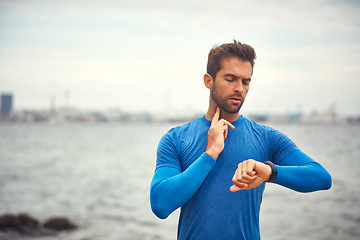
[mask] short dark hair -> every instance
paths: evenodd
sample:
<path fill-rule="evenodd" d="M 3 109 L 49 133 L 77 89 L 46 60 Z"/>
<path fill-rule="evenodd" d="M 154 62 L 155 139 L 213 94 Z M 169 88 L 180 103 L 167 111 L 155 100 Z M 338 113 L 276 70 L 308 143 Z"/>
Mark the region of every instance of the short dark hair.
<path fill-rule="evenodd" d="M 250 62 L 253 71 L 254 63 L 255 58 L 256 60 L 256 54 L 254 49 L 250 45 L 244 44 L 235 40 L 233 43 L 228 43 L 213 47 L 208 54 L 207 73 L 211 75 L 215 79 L 217 73 L 221 68 L 222 62 L 226 59 L 230 57 L 236 57 L 241 59 L 241 60 Z"/>

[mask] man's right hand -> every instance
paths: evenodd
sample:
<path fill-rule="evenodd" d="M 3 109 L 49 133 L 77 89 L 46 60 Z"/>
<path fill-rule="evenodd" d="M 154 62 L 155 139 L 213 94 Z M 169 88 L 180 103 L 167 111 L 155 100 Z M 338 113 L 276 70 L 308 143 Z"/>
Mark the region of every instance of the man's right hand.
<path fill-rule="evenodd" d="M 224 119 L 219 119 L 220 117 L 220 107 L 217 107 L 217 108 L 212 120 L 211 125 L 208 132 L 208 139 L 207 146 L 205 150 L 206 153 L 216 160 L 221 152 L 223 151 L 224 147 L 224 142 L 227 136 L 228 132 L 228 128 L 232 129 L 236 128 L 229 122 Z"/>

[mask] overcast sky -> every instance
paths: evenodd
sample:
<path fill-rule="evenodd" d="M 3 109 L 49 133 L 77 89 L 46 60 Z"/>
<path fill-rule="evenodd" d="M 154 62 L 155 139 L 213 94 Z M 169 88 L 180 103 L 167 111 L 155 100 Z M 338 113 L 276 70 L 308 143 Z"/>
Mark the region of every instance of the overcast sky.
<path fill-rule="evenodd" d="M 50 108 L 51 98 L 59 108 L 66 103 L 65 96 L 71 106 L 83 109 L 100 109 L 119 108 L 125 111 L 178 111 L 187 110 L 205 112 L 208 104 L 208 91 L 202 82 L 206 68 L 207 54 L 214 45 L 230 42 L 234 39 L 251 45 L 255 48 L 257 55 L 250 91 L 243 107 L 242 112 L 302 112 L 323 111 L 334 105 L 339 113 L 360 115 L 360 1 L 336 0 L 255 1 L 225 0 L 159 0 L 155 1 L 137 0 L 128 1 L 116 0 L 0 0 L 0 93 L 13 92 L 15 110 L 42 108 Z"/>

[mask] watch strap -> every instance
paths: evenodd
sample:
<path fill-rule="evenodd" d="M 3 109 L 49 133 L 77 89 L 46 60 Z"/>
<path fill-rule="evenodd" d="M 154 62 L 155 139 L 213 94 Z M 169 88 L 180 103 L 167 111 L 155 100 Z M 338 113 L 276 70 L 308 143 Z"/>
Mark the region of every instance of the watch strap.
<path fill-rule="evenodd" d="M 270 166 L 272 171 L 272 172 L 267 182 L 271 182 L 270 183 L 274 181 L 276 179 L 278 172 L 275 164 L 270 161 L 265 161 L 264 164 L 266 164 Z"/>

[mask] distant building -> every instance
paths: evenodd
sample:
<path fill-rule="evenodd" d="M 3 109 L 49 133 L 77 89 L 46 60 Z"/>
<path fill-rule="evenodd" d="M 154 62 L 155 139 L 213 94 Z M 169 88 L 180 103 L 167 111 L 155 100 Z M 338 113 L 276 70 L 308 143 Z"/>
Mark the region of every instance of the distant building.
<path fill-rule="evenodd" d="M 13 95 L 11 94 L 1 94 L 1 115 L 6 116 L 10 114 L 12 110 L 13 106 Z"/>

